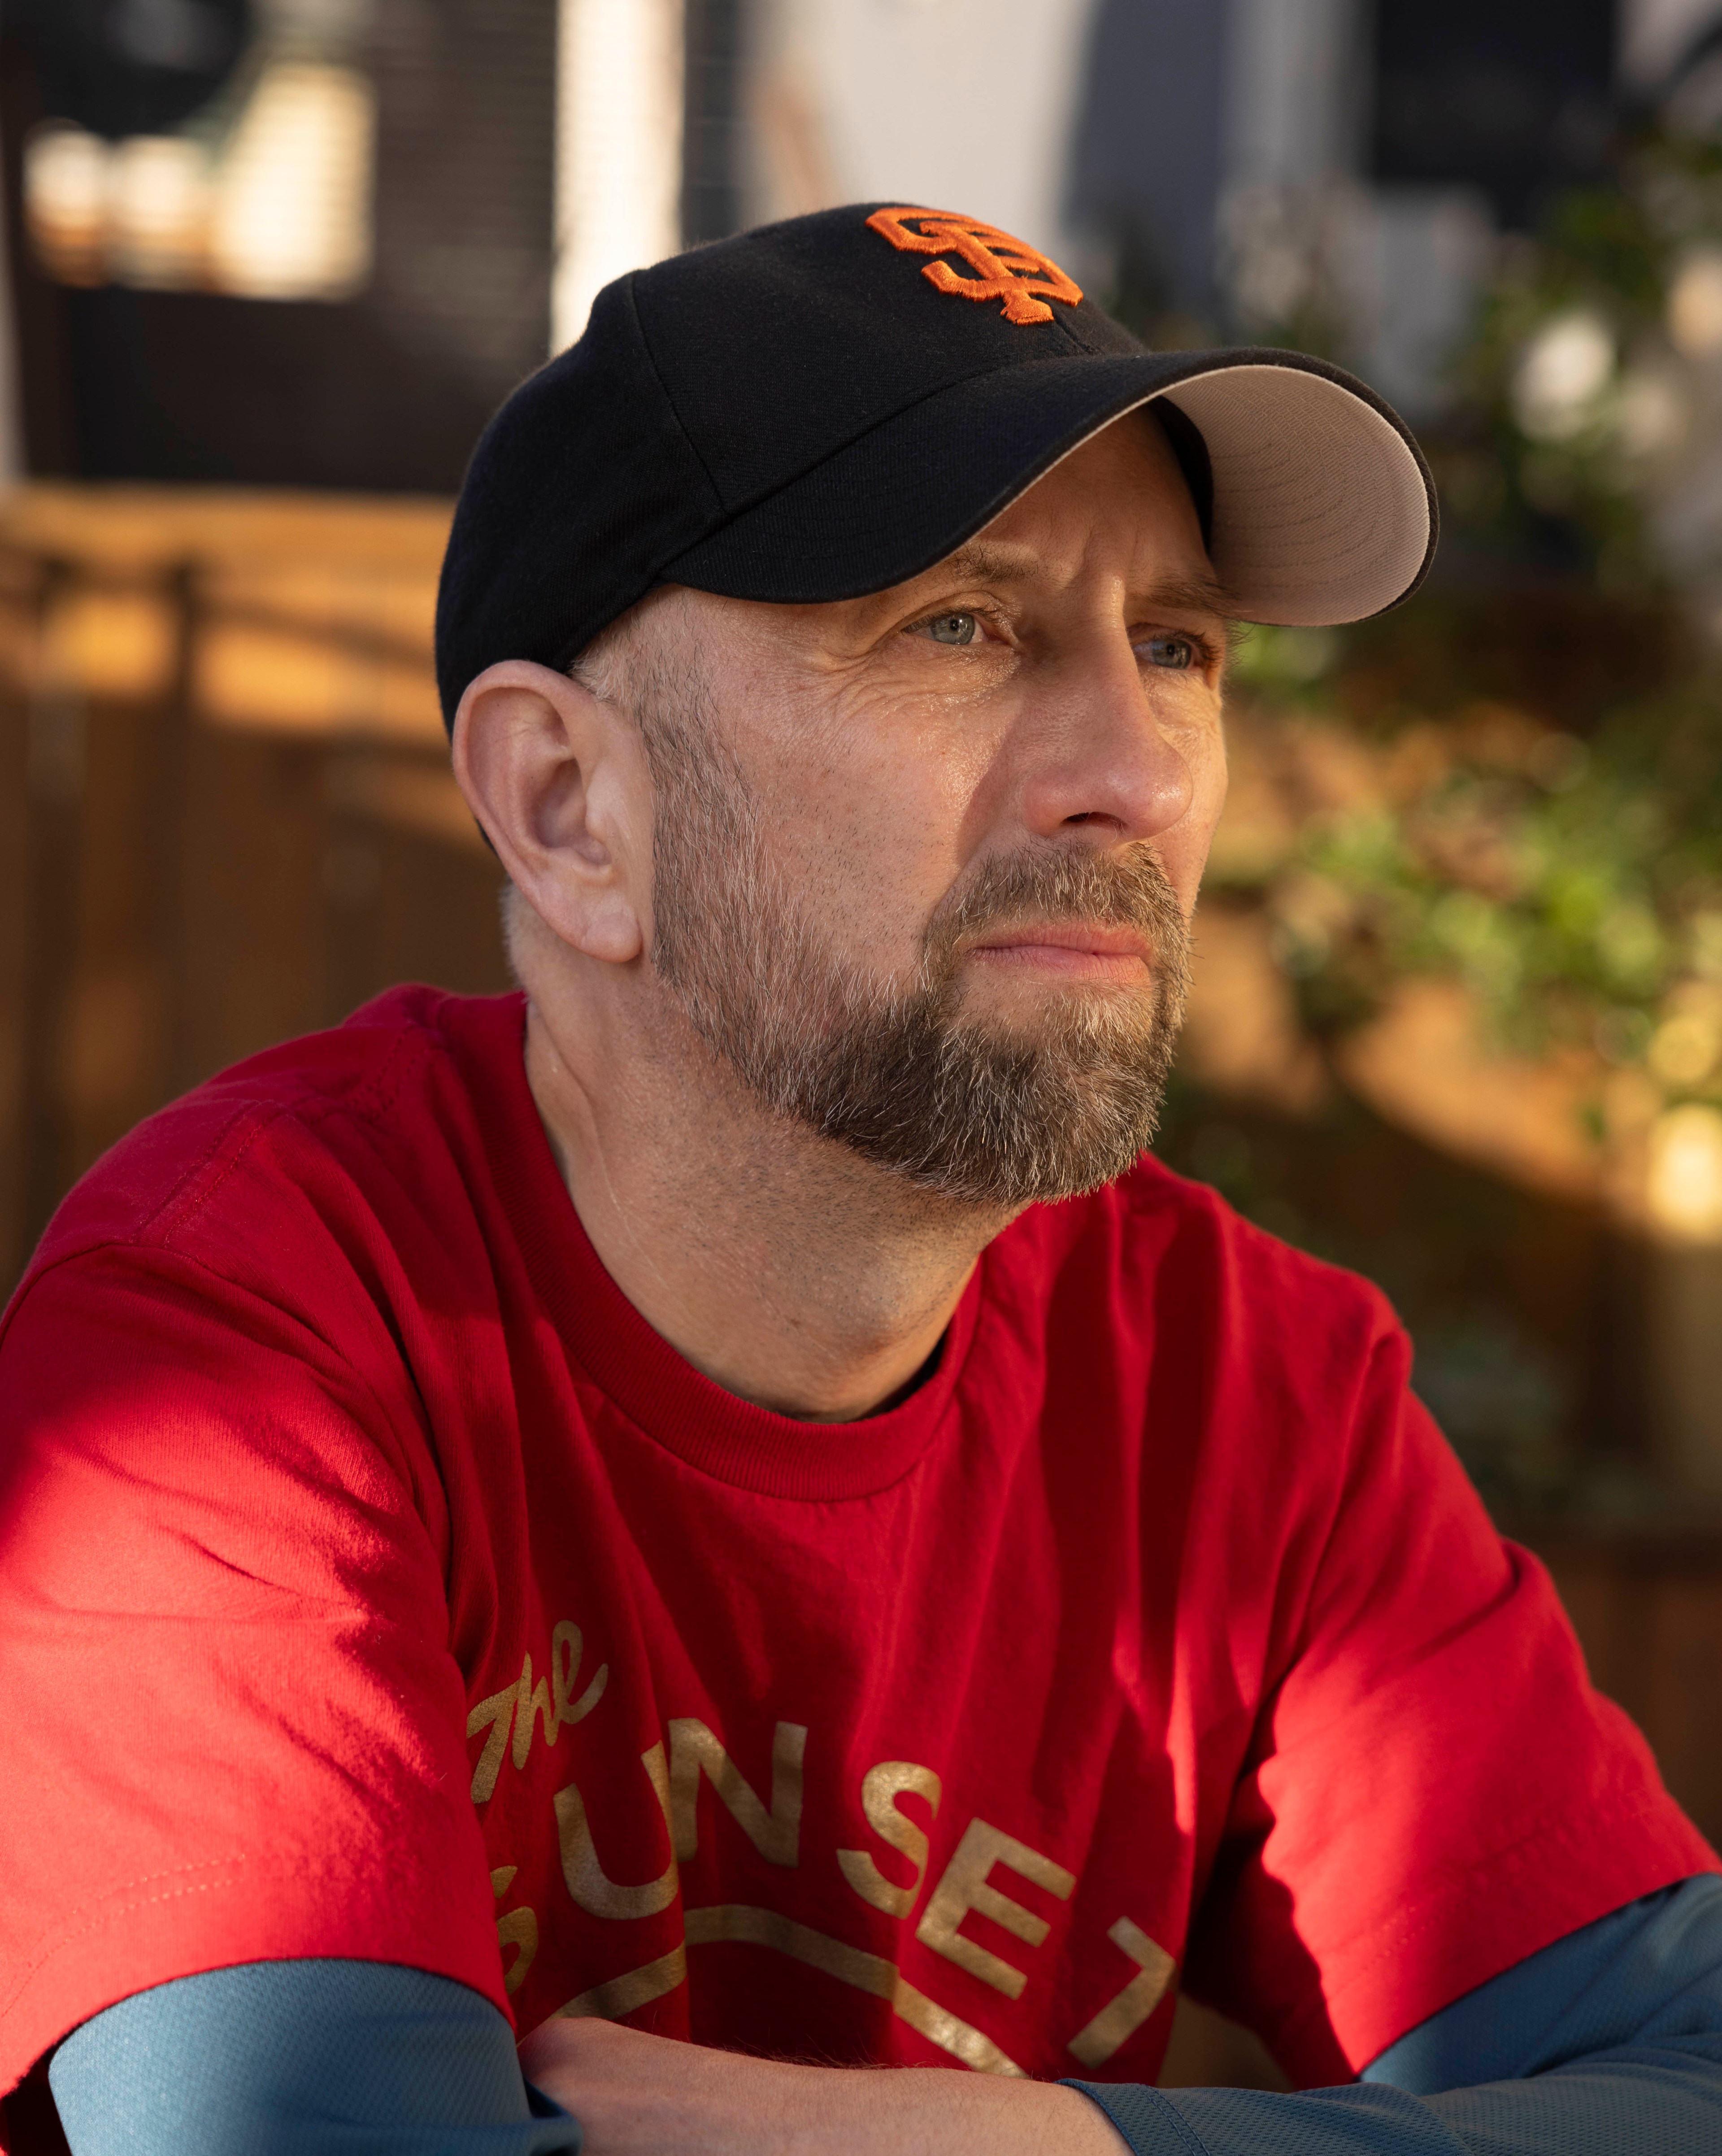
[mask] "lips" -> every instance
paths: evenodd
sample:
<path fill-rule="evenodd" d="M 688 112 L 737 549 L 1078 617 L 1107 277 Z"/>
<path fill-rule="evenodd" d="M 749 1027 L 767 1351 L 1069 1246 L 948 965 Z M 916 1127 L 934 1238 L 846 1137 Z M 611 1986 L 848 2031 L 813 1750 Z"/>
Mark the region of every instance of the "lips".
<path fill-rule="evenodd" d="M 1038 925 L 992 934 L 971 947 L 966 955 L 991 973 L 1059 977 L 1099 984 L 1138 985 L 1152 972 L 1154 947 L 1141 932 L 1125 927 L 1072 923 Z"/>
<path fill-rule="evenodd" d="M 1151 966 L 1154 955 L 1151 942 L 1140 932 L 1130 928 L 1084 924 L 1033 926 L 992 934 L 971 947 L 971 953 L 1061 952 L 1096 958 L 1134 960 Z"/>

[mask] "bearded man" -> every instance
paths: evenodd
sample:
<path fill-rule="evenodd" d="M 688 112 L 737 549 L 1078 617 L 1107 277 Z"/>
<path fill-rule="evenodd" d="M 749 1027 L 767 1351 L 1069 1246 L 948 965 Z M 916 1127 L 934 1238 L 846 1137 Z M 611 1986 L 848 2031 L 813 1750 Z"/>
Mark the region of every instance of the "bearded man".
<path fill-rule="evenodd" d="M 1279 1245 L 1145 1155 L 1183 1003 L 1192 908 L 1226 782 L 1220 697 L 1229 620 L 1350 620 L 1412 590 L 1434 546 L 1428 475 L 1403 427 L 1361 383 L 1297 354 L 1145 352 L 1041 254 L 975 220 L 884 205 L 823 213 L 690 254 L 611 286 L 581 341 L 515 393 L 479 447 L 454 524 L 438 613 L 438 663 L 459 783 L 505 867 L 518 996 L 474 1001 L 410 988 L 218 1078 L 136 1132 L 67 1201 L 10 1310 L 0 1357 L 6 1536 L 0 1647 L 12 1733 L 1 1891 L 8 2148 L 94 2155 L 338 2151 L 846 2156 L 1616 2150 L 1722 2147 L 1722 1887 L 1629 1723 L 1593 1691 L 1543 1572 L 1498 1538 L 1409 1386 L 1407 1342 L 1371 1288 Z M 1178 1983 L 1260 2031 L 1299 2093 L 1154 2089 Z"/>

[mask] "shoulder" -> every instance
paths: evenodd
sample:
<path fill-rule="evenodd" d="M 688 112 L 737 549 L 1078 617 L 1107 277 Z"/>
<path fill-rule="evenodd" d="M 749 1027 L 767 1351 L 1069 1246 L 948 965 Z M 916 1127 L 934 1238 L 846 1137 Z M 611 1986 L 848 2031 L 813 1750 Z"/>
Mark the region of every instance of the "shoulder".
<path fill-rule="evenodd" d="M 1146 1154 L 1125 1176 L 1096 1191 L 1060 1204 L 1032 1208 L 1000 1238 L 998 1248 L 1008 1264 L 1050 1282 L 1074 1267 L 1105 1277 L 1116 1322 L 1134 1324 L 1151 1308 L 1201 1318 L 1204 1332 L 1218 1328 L 1287 1343 L 1307 1340 L 1312 1330 L 1338 1337 L 1353 1349 L 1397 1326 L 1391 1307 L 1377 1286 L 1360 1276 L 1290 1245 L 1242 1216 L 1211 1187 L 1186 1179 Z"/>
<path fill-rule="evenodd" d="M 254 1279 L 272 1272 L 288 1286 L 314 1260 L 310 1245 L 351 1238 L 407 1183 L 459 1184 L 481 1118 L 474 1092 L 505 1084 L 510 1058 L 518 1068 L 519 998 L 462 998 L 423 987 L 392 989 L 336 1029 L 290 1040 L 223 1071 L 141 1123 L 87 1172 L 56 1213 L 13 1298 L 13 1309 L 48 1271 L 103 1251 L 158 1252 Z"/>
<path fill-rule="evenodd" d="M 1324 1504 L 1364 1452 L 1393 1440 L 1411 1378 L 1411 1346 L 1386 1298 L 1371 1282 L 1289 1245 L 1241 1216 L 1215 1192 L 1146 1159 L 1116 1183 L 1081 1199 L 1026 1213 L 994 1245 L 986 1276 L 987 1300 L 1012 1337 L 1033 1343 L 1053 1397 L 1084 1401 L 1130 1446 L 1152 1430 L 1157 1450 L 1185 1453 L 1231 1482 L 1239 1475 L 1303 1506 Z"/>

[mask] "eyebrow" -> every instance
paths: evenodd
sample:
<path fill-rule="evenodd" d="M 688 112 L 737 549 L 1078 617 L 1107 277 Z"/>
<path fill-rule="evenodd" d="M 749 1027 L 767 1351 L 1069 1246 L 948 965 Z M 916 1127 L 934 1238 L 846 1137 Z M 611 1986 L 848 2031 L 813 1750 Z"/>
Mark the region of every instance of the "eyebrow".
<path fill-rule="evenodd" d="M 1209 613 L 1227 622 L 1240 619 L 1231 597 L 1213 577 L 1176 577 L 1160 579 L 1133 601 L 1137 607 L 1165 607 L 1174 610 Z"/>
<path fill-rule="evenodd" d="M 978 582 L 1000 582 L 1019 578 L 1032 572 L 1038 560 L 1033 549 L 1025 546 L 1012 546 L 977 539 L 960 547 L 935 566 L 934 572 Z"/>
<path fill-rule="evenodd" d="M 1031 547 L 1005 545 L 981 539 L 962 545 L 937 565 L 937 571 L 948 578 L 979 583 L 1006 582 L 1025 578 L 1038 566 L 1038 557 Z M 1132 609 L 1164 608 L 1176 611 L 1206 613 L 1228 622 L 1240 618 L 1230 597 L 1217 578 L 1211 576 L 1182 575 L 1164 578 L 1130 598 Z"/>

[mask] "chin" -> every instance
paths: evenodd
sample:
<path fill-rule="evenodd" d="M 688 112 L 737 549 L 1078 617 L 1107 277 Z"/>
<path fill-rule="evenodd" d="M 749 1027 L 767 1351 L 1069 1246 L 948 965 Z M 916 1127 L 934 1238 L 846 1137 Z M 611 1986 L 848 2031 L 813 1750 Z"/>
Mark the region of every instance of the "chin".
<path fill-rule="evenodd" d="M 1145 1030 L 1152 1024 L 1159 1004 L 1152 978 L 1140 985 L 1079 980 L 1000 983 L 978 993 L 971 988 L 966 993 L 956 1014 L 956 1024 L 977 1026 L 1023 1045 L 1049 1045 L 1074 1024 L 1135 1025 Z"/>

